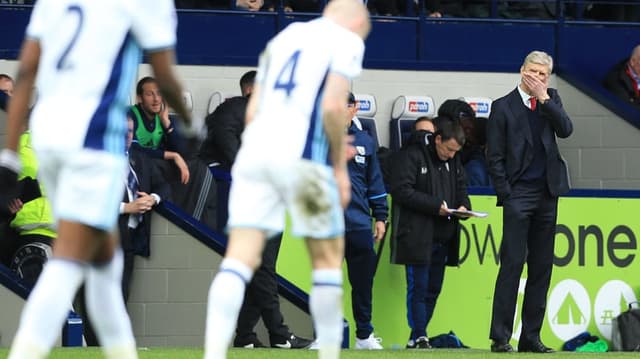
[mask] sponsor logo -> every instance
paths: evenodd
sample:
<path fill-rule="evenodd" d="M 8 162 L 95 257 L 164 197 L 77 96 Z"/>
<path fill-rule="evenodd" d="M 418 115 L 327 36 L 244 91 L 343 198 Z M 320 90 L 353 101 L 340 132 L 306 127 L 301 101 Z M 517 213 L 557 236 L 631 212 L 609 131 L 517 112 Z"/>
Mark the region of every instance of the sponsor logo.
<path fill-rule="evenodd" d="M 358 154 L 363 155 L 367 154 L 366 153 L 366 150 L 364 146 L 355 146 Z"/>
<path fill-rule="evenodd" d="M 429 112 L 429 103 L 424 101 L 410 101 L 408 105 L 409 112 L 418 112 L 425 113 Z"/>
<path fill-rule="evenodd" d="M 593 319 L 598 329 L 604 338 L 610 340 L 612 339 L 612 320 L 621 313 L 629 309 L 630 303 L 635 303 L 637 299 L 633 289 L 630 285 L 623 281 L 619 280 L 610 280 L 603 285 L 597 293 L 594 302 Z"/>
<path fill-rule="evenodd" d="M 357 101 L 358 111 L 370 111 L 372 106 L 371 101 L 367 100 L 359 100 Z"/>
<path fill-rule="evenodd" d="M 489 104 L 485 102 L 470 102 L 469 104 L 476 113 L 477 114 L 485 114 L 489 113 Z"/>
<path fill-rule="evenodd" d="M 548 308 L 547 313 L 549 324 L 553 333 L 559 338 L 564 341 L 571 339 L 578 333 L 586 331 L 591 317 L 591 310 L 589 294 L 582 284 L 576 280 L 572 279 L 567 279 L 560 281 L 552 290 L 548 302 Z"/>

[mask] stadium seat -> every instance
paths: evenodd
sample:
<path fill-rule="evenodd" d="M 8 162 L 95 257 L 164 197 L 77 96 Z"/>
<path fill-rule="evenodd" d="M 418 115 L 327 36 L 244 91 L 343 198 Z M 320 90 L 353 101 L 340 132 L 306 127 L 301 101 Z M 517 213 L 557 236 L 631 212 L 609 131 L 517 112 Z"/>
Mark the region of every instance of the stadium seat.
<path fill-rule="evenodd" d="M 395 151 L 400 149 L 411 133 L 415 119 L 424 116 L 432 118 L 435 116 L 436 112 L 435 104 L 432 98 L 428 96 L 400 96 L 393 102 L 390 124 L 390 150 Z"/>
<path fill-rule="evenodd" d="M 184 104 L 187 111 L 188 112 L 192 112 L 193 110 L 193 99 L 192 95 L 190 91 L 184 90 L 182 93 L 182 100 Z M 177 116 L 177 114 L 174 109 L 170 108 L 169 113 L 170 115 Z"/>
<path fill-rule="evenodd" d="M 489 117 L 491 109 L 492 99 L 487 97 L 461 97 L 459 99 L 468 103 L 472 108 L 475 111 L 476 117 L 487 118 Z"/>
<path fill-rule="evenodd" d="M 376 144 L 376 148 L 378 148 L 380 143 L 375 120 L 375 116 L 377 109 L 375 97 L 369 94 L 354 94 L 358 108 L 358 112 L 356 114 L 358 121 L 356 124 L 360 129 L 366 131 L 374 140 Z"/>
<path fill-rule="evenodd" d="M 220 92 L 221 91 L 216 91 L 211 94 L 211 95 L 209 99 L 207 110 L 207 114 L 210 114 L 214 112 L 217 107 L 227 99 L 232 97 L 239 96 L 239 95 Z"/>

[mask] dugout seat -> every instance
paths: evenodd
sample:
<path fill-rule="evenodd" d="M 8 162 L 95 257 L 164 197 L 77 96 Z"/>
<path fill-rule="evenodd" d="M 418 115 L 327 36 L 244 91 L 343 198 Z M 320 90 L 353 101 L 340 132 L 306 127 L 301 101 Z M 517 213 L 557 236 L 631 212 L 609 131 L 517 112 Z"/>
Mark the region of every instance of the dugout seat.
<path fill-rule="evenodd" d="M 475 112 L 477 118 L 488 118 L 491 111 L 492 99 L 487 97 L 460 97 L 459 99 L 468 103 L 472 108 Z"/>
<path fill-rule="evenodd" d="M 416 119 L 423 116 L 433 118 L 436 113 L 436 109 L 435 104 L 432 98 L 428 96 L 408 96 L 404 95 L 396 98 L 393 104 L 392 108 L 390 124 L 390 148 L 393 152 L 399 150 L 409 137 L 413 129 L 413 125 Z"/>
<path fill-rule="evenodd" d="M 358 112 L 356 113 L 357 119 L 356 126 L 362 130 L 366 131 L 374 140 L 376 144 L 376 150 L 379 146 L 379 139 L 375 120 L 375 116 L 377 109 L 376 101 L 374 96 L 369 94 L 354 94 L 358 108 Z"/>

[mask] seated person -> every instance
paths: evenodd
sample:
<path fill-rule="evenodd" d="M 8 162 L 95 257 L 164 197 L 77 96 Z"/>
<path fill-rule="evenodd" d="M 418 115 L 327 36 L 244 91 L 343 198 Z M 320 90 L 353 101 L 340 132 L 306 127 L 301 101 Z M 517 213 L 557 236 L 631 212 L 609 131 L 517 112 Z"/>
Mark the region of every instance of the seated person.
<path fill-rule="evenodd" d="M 620 98 L 640 109 L 640 44 L 633 49 L 633 50 L 629 58 L 615 65 L 608 73 L 603 83 L 603 86 Z"/>
<path fill-rule="evenodd" d="M 554 19 L 557 17 L 556 10 L 556 1 L 514 1 L 510 2 L 506 2 L 500 6 L 498 10 L 500 17 L 511 19 Z"/>
<path fill-rule="evenodd" d="M 129 171 L 126 181 L 127 185 L 120 208 L 120 214 L 118 223 L 121 242 L 124 254 L 124 269 L 122 281 L 124 301 L 128 301 L 131 278 L 134 266 L 134 254 L 149 258 L 150 252 L 149 244 L 150 236 L 151 210 L 163 200 L 168 198 L 170 191 L 170 187 L 156 167 L 152 162 L 146 161 L 144 155 L 141 151 L 131 148 L 133 133 L 133 120 L 128 118 L 128 127 L 127 145 L 129 160 Z"/>
<path fill-rule="evenodd" d="M 424 2 L 427 9 L 427 13 L 429 17 L 489 17 L 491 9 L 491 2 L 487 0 L 468 0 L 462 1 L 440 0 L 428 0 Z"/>
<path fill-rule="evenodd" d="M 190 174 L 189 169 L 185 161 L 178 151 L 179 143 L 179 138 L 173 124 L 168 115 L 168 107 L 165 105 L 157 84 L 154 78 L 150 77 L 143 77 L 137 84 L 136 89 L 137 99 L 138 103 L 131 108 L 127 115 L 134 120 L 134 139 L 131 147 L 142 151 L 152 158 L 168 160 L 174 162 L 179 172 L 180 183 L 185 184 L 189 181 Z"/>
<path fill-rule="evenodd" d="M 38 164 L 33 150 L 31 146 L 29 130 L 21 134 L 18 152 L 22 165 L 22 170 L 18 177 L 20 190 L 19 197 L 9 203 L 9 213 L 14 215 L 8 219 L 10 228 L 6 237 L 2 241 L 2 259 L 4 264 L 11 267 L 19 277 L 23 279 L 30 285 L 34 285 L 47 259 L 50 255 L 52 242 L 56 235 L 54 227 L 54 220 L 50 203 L 43 194 L 44 190 L 36 179 Z"/>
<path fill-rule="evenodd" d="M 320 12 L 323 2 L 316 0 L 284 0 L 284 8 L 285 12 Z"/>
<path fill-rule="evenodd" d="M 491 184 L 486 163 L 485 146 L 486 148 L 486 137 L 484 133 L 486 125 L 486 121 L 479 120 L 475 116 L 475 112 L 467 102 L 455 99 L 451 99 L 443 102 L 438 111 L 438 116 L 444 116 L 458 120 L 464 131 L 466 140 L 460 152 L 461 160 L 465 168 L 468 186 L 488 186 Z"/>
<path fill-rule="evenodd" d="M 230 9 L 230 4 L 231 4 L 229 0 L 176 0 L 175 3 L 177 9 Z"/>
<path fill-rule="evenodd" d="M 426 116 L 422 116 L 422 117 L 417 118 L 414 123 L 414 131 L 427 131 L 433 133 L 435 132 L 435 128 L 432 119 Z"/>
<path fill-rule="evenodd" d="M 624 1 L 612 0 L 600 0 L 596 2 L 587 2 L 584 8 L 584 18 L 602 21 L 636 22 L 640 21 L 640 4 L 636 1 L 627 1 L 626 5 Z"/>
<path fill-rule="evenodd" d="M 169 185 L 164 180 L 158 169 L 149 161 L 145 161 L 145 155 L 140 151 L 131 149 L 133 134 L 134 120 L 129 117 L 127 122 L 128 130 L 126 143 L 129 160 L 129 173 L 125 180 L 126 186 L 123 194 L 118 222 L 119 235 L 124 257 L 124 261 L 122 277 L 122 292 L 125 304 L 128 302 L 134 266 L 135 255 L 148 258 L 150 254 L 149 239 L 150 241 L 151 210 L 163 200 L 168 198 L 170 190 Z M 99 346 L 97 338 L 86 309 L 86 301 L 84 290 L 80 290 L 76 297 L 75 306 L 83 319 L 83 324 L 84 335 L 87 346 Z"/>
<path fill-rule="evenodd" d="M 182 138 L 176 130 L 170 118 L 168 109 L 164 102 L 155 79 L 151 77 L 144 77 L 138 83 L 136 89 L 138 104 L 132 106 L 128 114 L 134 121 L 134 138 L 131 146 L 132 150 L 140 151 L 155 160 L 154 162 L 159 168 L 164 178 L 170 185 L 172 198 L 176 205 L 195 219 L 202 222 L 211 228 L 216 228 L 216 186 L 208 169 L 202 162 L 196 159 L 191 160 L 187 163 L 180 151 L 182 143 Z"/>
<path fill-rule="evenodd" d="M 8 75 L 3 73 L 4 74 L 0 74 L 0 92 L 2 92 L 9 96 L 12 96 L 13 94 L 14 81 L 11 76 Z"/>
<path fill-rule="evenodd" d="M 260 11 L 263 8 L 264 4 L 264 0 L 236 0 L 236 8 L 240 10 L 256 11 Z"/>

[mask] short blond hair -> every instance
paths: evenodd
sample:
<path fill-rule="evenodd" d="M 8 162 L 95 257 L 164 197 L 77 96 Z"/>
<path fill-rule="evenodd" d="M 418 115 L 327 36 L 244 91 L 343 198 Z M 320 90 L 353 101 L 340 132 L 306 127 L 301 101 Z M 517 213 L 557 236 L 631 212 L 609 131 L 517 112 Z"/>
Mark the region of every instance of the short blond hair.
<path fill-rule="evenodd" d="M 551 56 L 545 52 L 541 51 L 531 51 L 525 58 L 522 67 L 523 68 L 530 63 L 548 66 L 550 74 L 553 69 L 553 60 Z"/>

